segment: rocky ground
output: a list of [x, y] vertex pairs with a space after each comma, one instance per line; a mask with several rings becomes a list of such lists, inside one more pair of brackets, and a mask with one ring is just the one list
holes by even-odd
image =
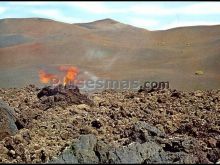
[[220, 90], [213, 90], [188, 92], [172, 90], [144, 91], [123, 91], [106, 90], [102, 92], [87, 94], [77, 94], [73, 97], [70, 92], [64, 97], [60, 95], [37, 97], [40, 90], [33, 85], [22, 88], [0, 89], [0, 125], [0, 162], [5, 163], [111, 163], [220, 163]]

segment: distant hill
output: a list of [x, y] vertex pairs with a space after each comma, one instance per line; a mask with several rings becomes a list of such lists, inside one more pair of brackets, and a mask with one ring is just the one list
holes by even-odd
[[[16, 19], [13, 18], [0, 20], [0, 87], [23, 86], [29, 83], [39, 83], [38, 78], [38, 71], [41, 67], [45, 67], [49, 68], [61, 64], [70, 64], [79, 67], [81, 70], [86, 71], [99, 78], [120, 79], [139, 79], [151, 81], [170, 81], [171, 87], [181, 89], [211, 89], [220, 87], [220, 78], [219, 74], [220, 64], [220, 25], [210, 26], [199, 26], [183, 27], [157, 31], [151, 31], [125, 24], [119, 22], [111, 19], [100, 20], [88, 23], [69, 24], [41, 18], [32, 18]], [[202, 75], [195, 75], [196, 70], [201, 70], [205, 73]]]

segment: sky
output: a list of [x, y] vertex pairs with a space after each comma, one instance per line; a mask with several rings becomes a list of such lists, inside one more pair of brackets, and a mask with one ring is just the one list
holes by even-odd
[[164, 30], [166, 29], [184, 26], [205, 25], [213, 25], [220, 24], [220, 2], [198, 2], [194, 1], [188, 2], [183, 2], [179, 1], [171, 2], [158, 1], [156, 2], [150, 1], [146, 2], [140, 1], [119, 1], [115, 2], [111, 1], [95, 1], [91, 2], [87, 1], [36, 1], [33, 2], [29, 1], [28, 2], [20, 1], [15, 2], [11, 1], [0, 1], [0, 19], [9, 18], [27, 18], [34, 17], [47, 18], [67, 23], [81, 23], [90, 22], [107, 18], [110, 18], [123, 23], [150, 30]]

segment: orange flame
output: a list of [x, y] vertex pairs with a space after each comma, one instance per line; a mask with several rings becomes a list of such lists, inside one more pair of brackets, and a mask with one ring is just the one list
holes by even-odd
[[[63, 79], [63, 85], [69, 84], [70, 83], [74, 80], [75, 80], [78, 73], [78, 69], [76, 67], [70, 66], [61, 66], [57, 69], [59, 69], [59, 71], [65, 72], [65, 75]], [[60, 82], [60, 80], [59, 80], [57, 75], [53, 74], [47, 73], [43, 70], [40, 70], [39, 73], [40, 81], [43, 83], [52, 83], [50, 82], [57, 84], [61, 83]]]
[[63, 79], [63, 85], [67, 85], [66, 84], [71, 82], [71, 81], [75, 80], [76, 77], [78, 73], [78, 69], [76, 67], [70, 66], [71, 67], [67, 66], [61, 66], [60, 65], [59, 70], [65, 72], [66, 74], [64, 78]]
[[47, 73], [43, 70], [40, 70], [39, 73], [40, 81], [43, 83], [48, 83], [55, 80], [57, 77], [56, 75]]

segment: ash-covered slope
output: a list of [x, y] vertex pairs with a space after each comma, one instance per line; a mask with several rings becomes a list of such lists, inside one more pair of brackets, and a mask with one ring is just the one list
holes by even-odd
[[[218, 75], [220, 57], [218, 52], [220, 51], [220, 26], [205, 26], [185, 27], [159, 31], [151, 31], [124, 24], [111, 19], [106, 19], [88, 23], [80, 24], [68, 24], [46, 19], [34, 18], [28, 18], [26, 19], [4, 19], [0, 21], [0, 71], [1, 81], [0, 86], [4, 87], [17, 86], [21, 86], [30, 83], [39, 83], [37, 74], [40, 66], [48, 66], [60, 64], [71, 64], [88, 71], [100, 78], [119, 79], [143, 79], [151, 81], [156, 80], [170, 81], [171, 87], [182, 89], [206, 89], [219, 88], [220, 78]], [[199, 77], [193, 74], [198, 70], [202, 70], [205, 74]]]

